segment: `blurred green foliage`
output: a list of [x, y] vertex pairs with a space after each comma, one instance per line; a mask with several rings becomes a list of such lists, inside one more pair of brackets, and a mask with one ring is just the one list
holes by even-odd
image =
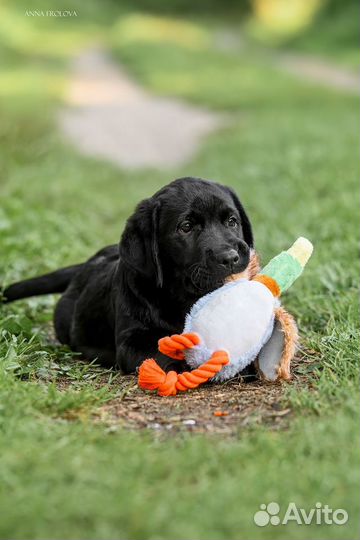
[[[277, 70], [262, 49], [245, 42], [240, 50], [219, 50], [214, 45], [214, 34], [230, 22], [219, 10], [214, 17], [183, 16], [159, 13], [110, 1], [71, 2], [80, 15], [75, 19], [24, 18], [27, 1], [3, 2], [0, 23], [2, 31], [0, 89], [0, 272], [3, 283], [83, 259], [104, 244], [117, 242], [126, 219], [137, 202], [177, 176], [190, 174], [213, 178], [236, 188], [252, 218], [258, 248], [265, 260], [303, 233], [314, 241], [315, 252], [305, 274], [283, 301], [298, 319], [303, 341], [302, 355], [307, 361], [298, 368], [307, 383], [297, 378], [284, 394], [283, 404], [292, 408], [288, 429], [274, 430], [263, 424], [258, 410], [231, 440], [187, 435], [161, 442], [148, 433], [130, 433], [120, 428], [111, 431], [103, 420], [101, 406], [121, 390], [121, 378], [111, 386], [112, 373], [79, 362], [68, 349], [54, 344], [50, 324], [55, 298], [40, 298], [0, 307], [0, 538], [109, 539], [115, 538], [172, 540], [299, 539], [304, 538], [346, 540], [358, 538], [358, 334], [358, 161], [355, 149], [358, 145], [358, 98], [306, 83]], [[182, 98], [223, 112], [227, 125], [212, 136], [190, 163], [167, 171], [145, 170], [131, 173], [94, 159], [81, 157], [59, 136], [55, 124], [68, 76], [68, 62], [81, 47], [98, 40], [112, 48], [113, 55], [152, 92]], [[351, 517], [346, 527], [312, 526], [255, 528], [252, 518], [261, 503], [275, 500], [284, 507], [292, 500], [308, 510], [318, 501], [346, 509]], [[344, 43], [337, 48], [332, 25], [314, 27], [333, 44], [328, 55], [341, 62], [352, 48]], [[33, 0], [32, 9], [49, 9], [49, 1]], [[350, 11], [337, 1], [337, 10], [348, 18]], [[58, 0], [57, 9], [68, 8], [66, 0]]]
[[[235, 13], [239, 16], [243, 16], [250, 12], [252, 8], [251, 0], [225, 0], [220, 2], [217, 0], [198, 0], [194, 2], [193, 0], [172, 0], [171, 2], [166, 0], [135, 0], [133, 3], [128, 0], [127, 5], [134, 10], [139, 10], [145, 12], [152, 12], [164, 14], [178, 14], [184, 16], [188, 16], [192, 14], [226, 14]], [[123, 5], [123, 0], [112, 0], [116, 5]]]
[[306, 28], [298, 35], [294, 36], [284, 43], [283, 46], [303, 51], [309, 54], [315, 54], [327, 57], [336, 62], [342, 62], [349, 67], [358, 68], [359, 64], [360, 14], [360, 3], [356, 0], [330, 0], [325, 2], [322, 9], [318, 12], [311, 25]]

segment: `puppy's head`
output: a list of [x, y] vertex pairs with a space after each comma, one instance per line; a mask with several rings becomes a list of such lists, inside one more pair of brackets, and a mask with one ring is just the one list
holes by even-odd
[[229, 275], [242, 272], [249, 265], [250, 251], [253, 245], [253, 237], [250, 222], [236, 194], [229, 188], [205, 180], [192, 178], [182, 178], [173, 182], [156, 193], [153, 197], [142, 202], [128, 222], [120, 244], [121, 257], [128, 265], [150, 279], [153, 277], [159, 287], [171, 283], [194, 296], [200, 296], [222, 285]]

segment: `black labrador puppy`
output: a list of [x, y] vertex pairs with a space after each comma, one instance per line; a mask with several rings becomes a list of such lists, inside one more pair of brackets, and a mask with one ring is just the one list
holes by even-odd
[[3, 293], [7, 302], [30, 296], [53, 293], [63, 293], [56, 307], [54, 319], [57, 338], [88, 359], [96, 359], [105, 366], [114, 366], [126, 373], [134, 372], [146, 357], [154, 357], [164, 370], [179, 370], [181, 364], [157, 352], [157, 341], [165, 335], [181, 333], [186, 315], [195, 301], [205, 294], [221, 286], [229, 275], [243, 271], [249, 264], [250, 250], [253, 245], [253, 236], [250, 222], [237, 196], [230, 188], [198, 178], [180, 178], [159, 190], [154, 196], [141, 202], [128, 220], [119, 245], [112, 245], [101, 250], [85, 263], [58, 270], [49, 274], [10, 285]]

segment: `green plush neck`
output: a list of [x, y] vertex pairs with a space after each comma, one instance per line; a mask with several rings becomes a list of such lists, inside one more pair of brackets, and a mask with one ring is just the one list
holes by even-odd
[[300, 236], [287, 251], [284, 251], [271, 260], [262, 270], [261, 274], [269, 277], [276, 281], [279, 286], [281, 294], [282, 293], [287, 290], [301, 274], [313, 251], [313, 247], [310, 241]]
[[282, 293], [286, 291], [302, 273], [303, 269], [300, 263], [287, 252], [283, 251], [269, 262], [262, 270], [261, 273], [274, 279], [278, 284]]

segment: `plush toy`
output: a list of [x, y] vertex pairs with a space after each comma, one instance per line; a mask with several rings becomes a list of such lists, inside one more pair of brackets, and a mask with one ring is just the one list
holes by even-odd
[[[201, 298], [195, 303], [186, 319], [183, 334], [159, 339], [159, 351], [168, 356], [186, 362], [193, 370], [179, 374], [174, 371], [165, 373], [153, 359], [145, 360], [139, 370], [139, 386], [144, 389], [153, 390], [157, 389], [160, 395], [174, 395], [178, 392], [194, 388], [209, 380], [216, 382], [224, 381], [243, 371], [250, 363], [257, 359], [257, 369], [265, 379], [289, 378], [289, 363], [294, 351], [297, 336], [296, 329], [286, 327], [288, 320], [281, 311], [279, 296], [289, 288], [300, 275], [313, 250], [312, 244], [306, 238], [299, 238], [288, 251], [284, 251], [273, 259], [251, 281], [241, 274], [232, 276], [225, 285]], [[283, 340], [282, 349], [279, 351], [279, 336], [274, 340], [276, 320], [283, 321], [279, 329]], [[282, 363], [279, 357], [283, 355]]]

